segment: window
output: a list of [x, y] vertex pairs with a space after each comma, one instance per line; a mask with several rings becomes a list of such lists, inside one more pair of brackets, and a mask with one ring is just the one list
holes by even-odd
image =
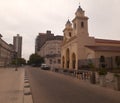
[[69, 32], [69, 36], [71, 37], [71, 32]]
[[50, 54], [53, 54], [53, 51], [50, 51]]
[[50, 59], [50, 64], [52, 64], [52, 59]]
[[59, 60], [58, 58], [58, 64], [62, 63], [61, 62], [60, 58]]
[[58, 51], [58, 54], [60, 54], [60, 51]]
[[81, 27], [84, 28], [84, 22], [81, 22]]
[[102, 54], [102, 56], [100, 56], [100, 62], [105, 62], [105, 58]]
[[119, 68], [120, 64], [120, 56], [115, 56], [115, 62], [118, 68]]
[[106, 67], [105, 58], [104, 56], [100, 56], [100, 60], [99, 58], [100, 63], [100, 67], [105, 68]]

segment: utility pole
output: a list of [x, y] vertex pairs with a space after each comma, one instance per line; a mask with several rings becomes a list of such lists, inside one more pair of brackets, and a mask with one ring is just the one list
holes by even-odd
[[15, 59], [16, 57], [15, 64], [15, 71], [18, 71], [17, 65], [18, 63], [18, 59], [17, 52], [15, 52]]

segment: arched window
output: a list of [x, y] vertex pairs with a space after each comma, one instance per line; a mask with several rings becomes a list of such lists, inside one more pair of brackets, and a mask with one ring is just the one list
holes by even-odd
[[81, 27], [84, 28], [84, 22], [82, 20], [81, 25]]
[[102, 56], [100, 56], [100, 62], [103, 62], [101, 63], [105, 62], [105, 58], [102, 54]]
[[120, 56], [116, 56], [115, 58], [115, 62], [118, 68], [120, 67]]
[[74, 29], [76, 29], [76, 23], [74, 23]]
[[106, 66], [105, 62], [105, 58], [102, 54], [102, 56], [100, 56], [100, 61], [99, 59], [100, 63], [100, 67], [105, 68]]
[[69, 32], [69, 37], [71, 37], [71, 32]]
[[58, 64], [62, 63], [61, 62], [60, 58], [59, 60], [58, 58]]

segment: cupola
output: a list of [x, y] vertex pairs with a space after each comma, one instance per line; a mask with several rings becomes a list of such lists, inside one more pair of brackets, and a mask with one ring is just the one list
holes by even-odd
[[84, 15], [84, 10], [80, 7], [82, 6], [79, 6], [75, 14], [77, 17], [83, 17]]
[[68, 20], [65, 25], [66, 28], [72, 28], [72, 24], [69, 19]]

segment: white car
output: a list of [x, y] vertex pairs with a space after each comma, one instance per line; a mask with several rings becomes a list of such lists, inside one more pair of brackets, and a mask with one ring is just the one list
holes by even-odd
[[50, 70], [50, 67], [49, 66], [45, 64], [41, 64], [41, 69], [46, 70]]

